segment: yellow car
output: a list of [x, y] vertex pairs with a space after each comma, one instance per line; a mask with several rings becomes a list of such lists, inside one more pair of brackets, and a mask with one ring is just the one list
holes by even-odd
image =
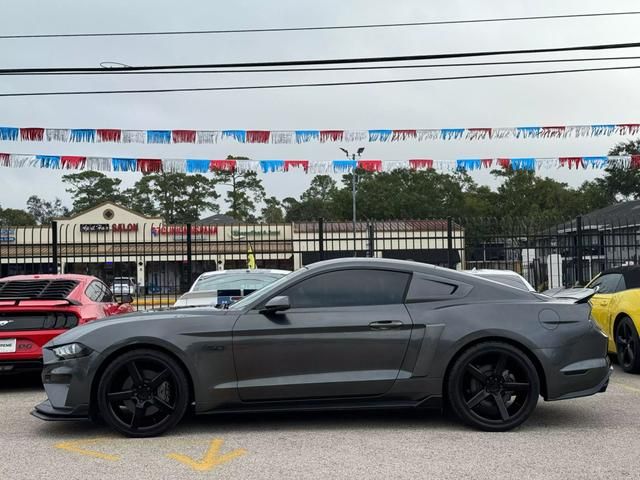
[[638, 335], [640, 328], [640, 266], [629, 266], [616, 268], [604, 271], [593, 279], [587, 286], [587, 288], [597, 289], [597, 293], [589, 300], [592, 306], [592, 316], [609, 337], [609, 352], [616, 354], [620, 365], [627, 372], [640, 373], [640, 343]]

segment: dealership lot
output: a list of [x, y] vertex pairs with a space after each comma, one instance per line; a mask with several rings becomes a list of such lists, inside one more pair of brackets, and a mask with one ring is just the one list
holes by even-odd
[[43, 478], [85, 479], [210, 478], [297, 478], [535, 478], [639, 478], [638, 455], [640, 447], [640, 376], [629, 375], [616, 368], [609, 390], [604, 394], [582, 399], [552, 403], [541, 402], [529, 421], [516, 431], [496, 434], [473, 431], [436, 412], [383, 412], [280, 414], [190, 418], [165, 437], [137, 440], [120, 437], [105, 428], [86, 423], [46, 423], [29, 416], [30, 408], [45, 397], [36, 375], [0, 378], [0, 450], [3, 454], [1, 478], [14, 479]]

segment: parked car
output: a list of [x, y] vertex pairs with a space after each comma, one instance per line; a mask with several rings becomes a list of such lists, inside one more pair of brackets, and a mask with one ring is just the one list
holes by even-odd
[[475, 269], [467, 271], [467, 272], [484, 278], [527, 291], [534, 292], [536, 291], [530, 283], [526, 279], [516, 272], [509, 270], [487, 269]]
[[[198, 414], [208, 413], [313, 410], [348, 408], [441, 407], [444, 400], [463, 421], [482, 430], [505, 431], [522, 424], [532, 413], [541, 394], [546, 401], [588, 396], [606, 390], [611, 369], [607, 356], [607, 337], [591, 320], [589, 303], [555, 299], [504, 285], [473, 275], [414, 262], [370, 258], [321, 261], [285, 276], [225, 309], [198, 308], [131, 315], [94, 323], [63, 334], [46, 345], [43, 380], [48, 399], [35, 407], [34, 416], [47, 420], [101, 418], [116, 431], [132, 437], [156, 436], [175, 426], [190, 407]], [[54, 375], [63, 368], [67, 375]]]
[[136, 279], [132, 277], [114, 277], [111, 288], [113, 293], [116, 295], [125, 295], [138, 296], [138, 285]]
[[585, 290], [595, 290], [595, 294], [591, 297], [592, 313], [595, 320], [609, 336], [608, 351], [617, 356], [619, 363], [625, 372], [640, 373], [640, 340], [638, 334], [640, 330], [640, 266], [627, 266], [607, 270], [601, 273], [591, 280], [584, 289], [571, 289], [558, 292], [555, 296], [562, 297], [571, 296]]
[[100, 280], [92, 276], [64, 274], [66, 275], [25, 275], [0, 278], [0, 373], [11, 373], [42, 368], [42, 346], [52, 339], [74, 327], [100, 318], [133, 311], [129, 298], [123, 297], [124, 303], [117, 302], [109, 288]]
[[205, 306], [213, 305], [217, 307], [222, 307], [237, 301], [245, 296], [270, 284], [291, 272], [286, 270], [254, 269], [235, 269], [207, 272], [198, 277], [188, 292], [184, 294], [175, 302], [174, 307], [178, 308], [182, 307]]

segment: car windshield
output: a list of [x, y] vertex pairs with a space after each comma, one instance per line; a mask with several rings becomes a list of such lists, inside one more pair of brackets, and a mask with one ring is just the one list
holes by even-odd
[[252, 293], [241, 300], [229, 306], [229, 310], [241, 310], [253, 302], [257, 295], [261, 295], [268, 296], [272, 292], [276, 291], [285, 283], [305, 273], [308, 269], [304, 267], [296, 271], [283, 276], [263, 289]]
[[258, 290], [268, 285], [281, 278], [284, 274], [272, 273], [266, 273], [262, 274], [254, 273], [221, 273], [199, 278], [192, 288], [192, 291], [198, 291], [237, 290]]

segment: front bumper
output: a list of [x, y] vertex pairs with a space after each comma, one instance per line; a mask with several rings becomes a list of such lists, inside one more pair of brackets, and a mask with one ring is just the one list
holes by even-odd
[[31, 411], [31, 415], [42, 420], [51, 421], [90, 420], [89, 414], [88, 405], [84, 405], [74, 408], [57, 408], [52, 406], [50, 401], [48, 399], [39, 404]]

